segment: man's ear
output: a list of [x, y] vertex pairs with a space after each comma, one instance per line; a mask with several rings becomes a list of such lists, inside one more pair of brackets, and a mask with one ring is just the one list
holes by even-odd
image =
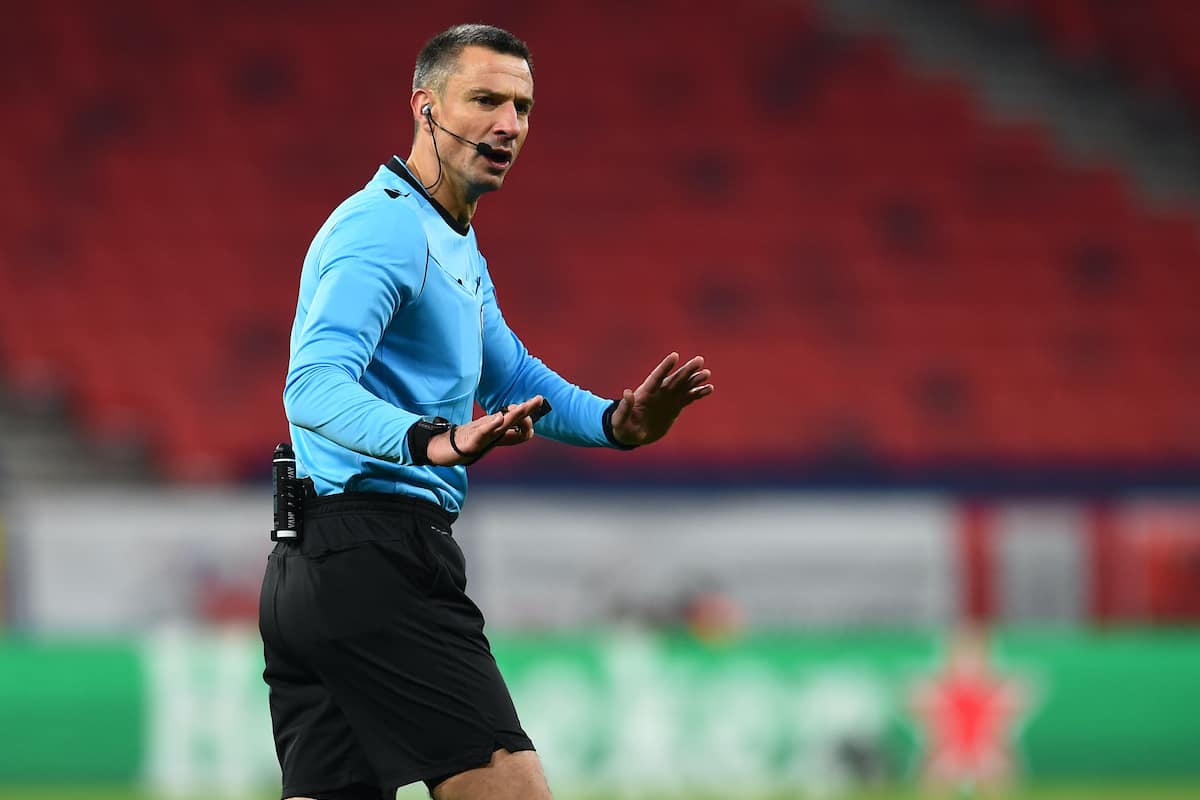
[[425, 124], [425, 115], [427, 111], [431, 114], [435, 99], [433, 93], [425, 89], [418, 89], [413, 92], [410, 102], [410, 107], [412, 112], [414, 123], [419, 126]]

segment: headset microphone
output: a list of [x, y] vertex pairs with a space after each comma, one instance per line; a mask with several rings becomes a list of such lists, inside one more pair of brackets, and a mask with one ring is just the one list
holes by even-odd
[[447, 129], [431, 117], [431, 104], [426, 104], [421, 108], [421, 113], [427, 120], [431, 124], [461, 142], [472, 147], [481, 155], [488, 158], [493, 158], [501, 152], [484, 142], [475, 142], [467, 139]]

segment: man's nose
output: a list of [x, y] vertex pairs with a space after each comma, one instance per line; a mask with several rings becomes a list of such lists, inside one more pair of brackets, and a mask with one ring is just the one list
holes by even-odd
[[518, 135], [520, 128], [520, 118], [514, 103], [508, 101], [498, 111], [498, 115], [495, 119], [493, 127], [493, 133], [500, 138], [513, 139]]

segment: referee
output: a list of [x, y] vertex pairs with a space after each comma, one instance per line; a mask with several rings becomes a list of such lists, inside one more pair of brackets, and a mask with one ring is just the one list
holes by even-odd
[[[486, 25], [459, 25], [432, 38], [417, 56], [410, 106], [416, 129], [410, 158], [388, 160], [363, 188], [336, 208], [317, 234], [303, 263], [284, 399], [299, 472], [313, 481], [300, 541], [279, 542], [268, 560], [259, 607], [273, 727], [285, 798], [379, 800], [412, 781], [425, 781], [435, 800], [544, 800], [551, 796], [531, 741], [523, 731], [484, 634], [482, 613], [467, 595], [464, 556], [450, 532], [467, 494], [466, 467], [499, 446], [518, 446], [539, 433], [566, 444], [627, 449], [661, 439], [686, 405], [714, 391], [702, 359], [668, 355], [638, 387], [611, 402], [569, 383], [531, 355], [505, 322], [471, 223], [480, 196], [500, 188], [524, 145], [534, 100], [531, 60], [526, 44], [506, 31]], [[476, 401], [488, 413], [472, 420]]]

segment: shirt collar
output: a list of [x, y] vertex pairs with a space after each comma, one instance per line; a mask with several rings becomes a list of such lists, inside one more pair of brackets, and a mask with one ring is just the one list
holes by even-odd
[[460, 236], [466, 236], [470, 229], [469, 224], [465, 226], [460, 224], [440, 203], [430, 196], [423, 185], [410, 171], [405, 163], [395, 155], [386, 164], [387, 169], [399, 176], [414, 188], [439, 214], [451, 229]]

